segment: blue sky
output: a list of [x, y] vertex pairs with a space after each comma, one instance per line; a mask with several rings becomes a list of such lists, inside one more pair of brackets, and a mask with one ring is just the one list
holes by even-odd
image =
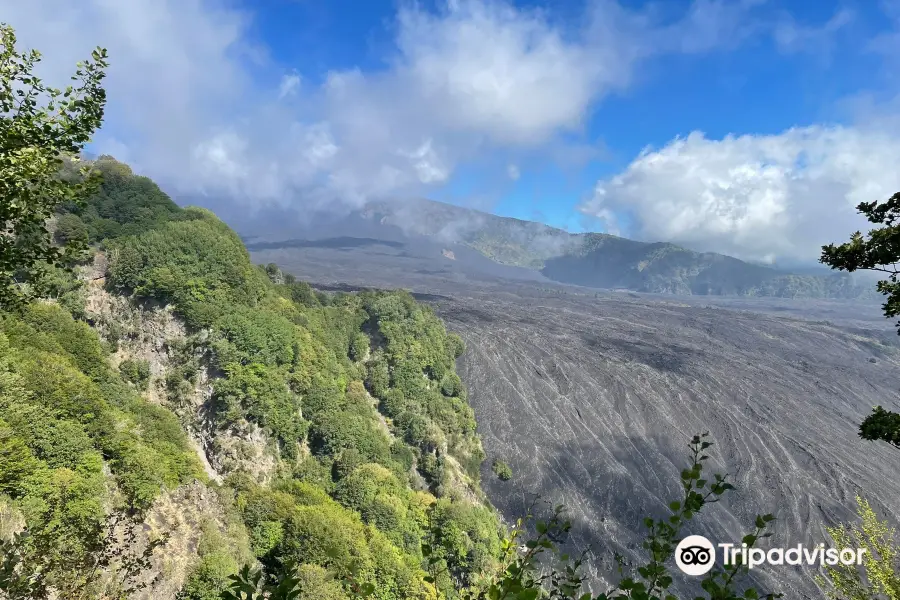
[[269, 205], [294, 207], [300, 215], [311, 210], [347, 210], [373, 199], [423, 196], [577, 230], [588, 228], [650, 240], [667, 240], [754, 260], [809, 263], [822, 245], [863, 226], [853, 206], [900, 190], [900, 133], [897, 70], [900, 53], [900, 0], [805, 0], [578, 0], [566, 1], [458, 0], [396, 1], [366, 0], [133, 0], [128, 3], [0, 0], [0, 8], [25, 44], [43, 50], [47, 76], [62, 77], [96, 44], [108, 47], [111, 57], [107, 119], [93, 149], [113, 154], [161, 182], [175, 197], [202, 194], [252, 210]]

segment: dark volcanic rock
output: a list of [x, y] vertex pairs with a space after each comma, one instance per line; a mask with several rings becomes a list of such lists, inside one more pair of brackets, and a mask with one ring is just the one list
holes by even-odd
[[[461, 373], [468, 386], [489, 459], [505, 459], [515, 473], [512, 482], [501, 482], [484, 468], [485, 488], [507, 518], [524, 513], [532, 493], [568, 506], [576, 524], [573, 546], [579, 550], [593, 544], [592, 568], [609, 572], [613, 549], [634, 558], [643, 534], [642, 518], [649, 514], [661, 515], [667, 502], [679, 498], [678, 474], [686, 463], [689, 436], [709, 430], [715, 440], [710, 467], [731, 473], [738, 490], [690, 524], [687, 532], [705, 535], [715, 542], [740, 542], [757, 513], [773, 512], [778, 519], [768, 547], [826, 542], [821, 524], [852, 518], [857, 492], [869, 498], [881, 514], [896, 515], [900, 509], [900, 484], [895, 475], [900, 456], [890, 446], [860, 441], [855, 430], [872, 406], [879, 403], [897, 408], [896, 391], [900, 382], [899, 349], [876, 342], [880, 334], [867, 336], [826, 325], [729, 311], [620, 301], [547, 300], [512, 303], [481, 296], [472, 300], [446, 300], [437, 304], [440, 315], [469, 343], [461, 362]], [[759, 569], [759, 574], [792, 598], [818, 597], [810, 568], [782, 566]]]

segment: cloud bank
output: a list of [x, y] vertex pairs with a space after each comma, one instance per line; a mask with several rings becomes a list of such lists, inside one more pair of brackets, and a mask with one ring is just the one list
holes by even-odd
[[[224, 0], [30, 0], [0, 0], [3, 18], [17, 29], [22, 47], [36, 47], [46, 55], [41, 71], [51, 83], [64, 84], [78, 60], [98, 44], [109, 48], [111, 63], [107, 85], [110, 101], [106, 122], [92, 150], [125, 160], [179, 195], [204, 194], [252, 207], [354, 207], [371, 200], [424, 194], [451, 181], [462, 165], [496, 163], [500, 179], [518, 181], [523, 160], [584, 161], [593, 155], [584, 123], [609, 95], [628, 89], [641, 74], [641, 65], [657, 56], [728, 51], [754, 36], [769, 35], [785, 53], [826, 46], [830, 35], [853, 22], [853, 12], [843, 10], [819, 27], [798, 23], [787, 17], [768, 22], [757, 14], [761, 0], [694, 0], [681, 13], [661, 12], [662, 3], [635, 10], [612, 0], [587, 0], [579, 17], [565, 24], [547, 11], [517, 7], [503, 0], [448, 0], [434, 12], [403, 3], [393, 19], [391, 48], [380, 69], [332, 70], [321, 81], [308, 79], [298, 65], [280, 64], [252, 34], [253, 13]], [[606, 220], [611, 230], [654, 240], [665, 239], [760, 260], [784, 257], [812, 257], [824, 236], [840, 240], [857, 220], [852, 205], [883, 196], [896, 188], [897, 140], [877, 128], [806, 127], [771, 136], [745, 136], [711, 140], [696, 132], [638, 156], [621, 174], [598, 183], [594, 196], [581, 207], [582, 213]], [[887, 55], [896, 45], [897, 35], [881, 35], [868, 50]], [[616, 221], [627, 212], [627, 228]]]
[[[411, 4], [402, 5], [395, 17], [393, 53], [384, 57], [386, 67], [375, 71], [347, 70], [330, 72], [320, 84], [307, 81], [300, 72], [277, 64], [250, 34], [254, 15], [221, 0], [85, 0], [75, 3], [60, 0], [0, 1], [3, 16], [18, 30], [21, 46], [40, 48], [46, 57], [43, 72], [52, 82], [64, 82], [75, 61], [96, 45], [108, 47], [112, 63], [107, 81], [110, 103], [105, 127], [96, 140], [96, 153], [111, 153], [180, 192], [222, 195], [251, 204], [356, 205], [368, 199], [418, 193], [447, 182], [461, 164], [503, 154], [503, 164], [515, 164], [518, 153], [543, 151], [564, 160], [584, 150], [566, 141], [583, 133], [585, 118], [605, 96], [629, 85], [640, 62], [660, 53], [706, 51], [750, 33], [745, 23], [754, 1], [696, 0], [685, 14], [666, 19], [624, 8], [612, 0], [588, 1], [576, 27], [563, 25], [546, 12], [515, 7], [502, 0], [449, 0], [436, 11], [424, 11]], [[508, 170], [509, 179], [518, 178], [518, 168]]]
[[817, 257], [822, 243], [844, 240], [853, 229], [865, 227], [854, 207], [861, 202], [884, 199], [900, 188], [900, 174], [895, 167], [900, 159], [900, 138], [880, 130], [816, 126], [792, 129], [777, 135], [763, 136], [750, 135], [713, 140], [696, 131], [657, 150], [646, 150], [621, 173], [598, 183], [593, 197], [580, 208], [585, 213], [605, 220], [616, 228], [616, 213], [628, 212], [636, 224], [629, 233], [643, 239], [676, 241], [697, 249], [710, 249], [752, 260], [771, 262], [777, 259], [807, 259]]
[[[584, 214], [607, 223], [613, 230], [624, 229], [624, 234], [642, 239], [673, 241], [698, 250], [715, 251], [758, 262], [807, 263], [817, 260], [823, 244], [845, 241], [854, 230], [866, 231], [872, 226], [854, 209], [859, 203], [886, 199], [900, 189], [900, 175], [896, 167], [900, 158], [900, 83], [895, 79], [900, 35], [900, 2], [886, 2], [881, 5], [892, 28], [859, 45], [867, 55], [880, 55], [884, 71], [871, 83], [872, 87], [845, 100], [850, 125], [814, 125], [794, 128], [772, 135], [733, 135], [711, 140], [698, 130], [673, 140], [659, 148], [647, 148], [620, 173], [597, 182], [593, 195], [579, 207]], [[773, 40], [784, 53], [826, 52], [834, 33], [853, 23], [857, 15], [843, 8], [821, 26], [801, 25], [789, 18], [782, 19], [773, 30]], [[624, 214], [628, 222], [626, 227], [621, 226]]]

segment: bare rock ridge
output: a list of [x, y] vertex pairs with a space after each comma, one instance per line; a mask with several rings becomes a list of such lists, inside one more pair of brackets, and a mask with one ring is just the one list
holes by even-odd
[[[261, 482], [269, 480], [277, 464], [269, 439], [258, 426], [245, 421], [230, 429], [214, 429], [209, 421], [208, 404], [212, 391], [208, 366], [201, 361], [194, 362], [185, 326], [174, 314], [171, 306], [142, 305], [131, 299], [109, 293], [103, 286], [107, 262], [104, 253], [97, 253], [92, 266], [82, 269], [81, 277], [87, 284], [85, 313], [95, 328], [107, 340], [115, 340], [116, 350], [109, 359], [116, 367], [125, 360], [142, 360], [148, 365], [149, 379], [144, 395], [152, 403], [167, 406], [178, 415], [210, 481], [221, 484], [224, 476], [239, 469], [252, 474]], [[121, 558], [105, 573], [110, 590], [115, 590], [114, 583], [123, 584], [133, 591], [128, 597], [134, 600], [175, 599], [198, 560], [198, 546], [211, 529], [225, 533], [229, 527], [217, 487], [196, 481], [166, 492], [157, 498], [141, 522], [126, 520], [115, 524], [112, 533]], [[122, 568], [125, 559], [134, 560], [141, 556], [154, 539], [161, 545], [150, 552], [148, 567], [131, 574]], [[184, 367], [190, 367], [191, 377], [183, 378]]]

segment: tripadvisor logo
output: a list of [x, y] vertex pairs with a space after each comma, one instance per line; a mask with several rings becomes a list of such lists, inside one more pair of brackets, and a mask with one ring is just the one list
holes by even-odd
[[697, 535], [692, 535], [683, 539], [677, 546], [675, 552], [676, 565], [687, 575], [698, 576], [705, 574], [711, 570], [715, 562], [715, 547], [707, 538]]
[[716, 561], [716, 547], [720, 548], [722, 565], [744, 564], [750, 569], [764, 564], [775, 565], [804, 565], [834, 566], [838, 564], [848, 565], [861, 565], [866, 549], [840, 548], [825, 548], [823, 543], [809, 548], [801, 544], [790, 548], [772, 548], [767, 551], [760, 548], [752, 548], [745, 544], [721, 543], [716, 546], [704, 536], [692, 535], [682, 539], [675, 549], [676, 566], [687, 575], [696, 576], [704, 575], [712, 569]]

